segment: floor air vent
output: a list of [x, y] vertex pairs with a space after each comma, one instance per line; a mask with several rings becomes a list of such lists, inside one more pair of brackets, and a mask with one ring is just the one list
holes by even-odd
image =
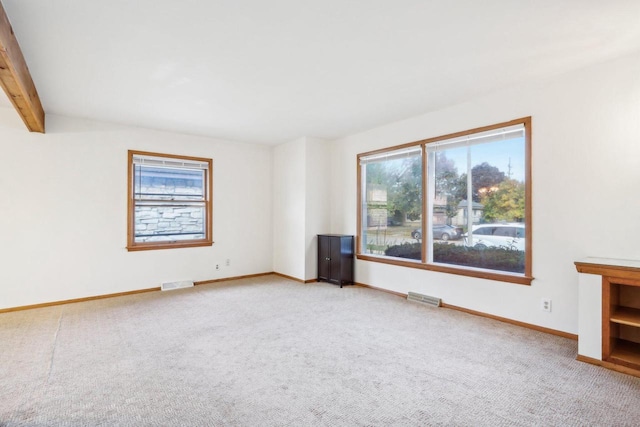
[[439, 298], [412, 292], [408, 292], [407, 299], [413, 301], [424, 303], [438, 307], [441, 305], [441, 299]]
[[162, 283], [161, 285], [161, 289], [162, 291], [171, 290], [182, 288], [193, 287], [195, 282], [191, 281], [177, 281], [175, 282], [170, 282]]

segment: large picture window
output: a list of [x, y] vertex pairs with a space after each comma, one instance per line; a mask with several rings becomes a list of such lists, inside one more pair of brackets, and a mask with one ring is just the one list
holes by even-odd
[[359, 227], [358, 258], [524, 284], [531, 283], [531, 234], [530, 117], [359, 155]]
[[212, 160], [208, 159], [152, 153], [129, 151], [128, 208], [128, 250], [164, 249], [177, 247], [208, 246], [212, 244], [211, 219], [211, 184]]

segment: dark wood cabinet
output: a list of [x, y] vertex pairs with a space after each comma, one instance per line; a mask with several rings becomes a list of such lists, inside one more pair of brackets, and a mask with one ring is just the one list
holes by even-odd
[[318, 281], [324, 281], [340, 285], [341, 288], [345, 284], [353, 284], [354, 244], [354, 237], [350, 235], [343, 235], [328, 234], [324, 235], [318, 235]]

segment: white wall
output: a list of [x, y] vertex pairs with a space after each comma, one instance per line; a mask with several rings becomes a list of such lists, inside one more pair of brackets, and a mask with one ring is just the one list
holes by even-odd
[[321, 139], [305, 137], [274, 147], [274, 271], [301, 280], [310, 280], [317, 277], [317, 234], [329, 232], [328, 199], [330, 179], [328, 169], [328, 143]]
[[305, 177], [305, 151], [305, 138], [275, 146], [273, 153], [273, 180], [274, 184], [273, 199], [273, 271], [298, 279], [303, 279], [305, 275]]
[[[78, 120], [47, 115], [47, 134], [28, 133], [13, 111], [2, 108], [0, 112], [0, 149], [3, 161], [0, 170], [0, 308], [5, 308], [127, 291], [159, 286], [161, 282], [186, 279], [206, 280], [272, 271], [272, 149], [268, 147]], [[213, 247], [131, 252], [126, 251], [127, 199], [127, 149], [213, 158], [214, 172]], [[229, 268], [223, 263], [227, 259], [232, 260]], [[216, 262], [222, 269], [215, 271]]]
[[[317, 279], [317, 235], [330, 232], [329, 206], [331, 201], [329, 196], [331, 177], [330, 165], [328, 161], [329, 157], [329, 145], [325, 140], [310, 138], [306, 138], [306, 208], [305, 235], [306, 255], [305, 280]], [[342, 201], [334, 201], [340, 203]]]
[[[573, 264], [575, 260], [588, 256], [640, 259], [640, 200], [637, 196], [640, 180], [640, 55], [634, 55], [548, 80], [496, 93], [478, 100], [384, 126], [334, 141], [331, 161], [334, 165], [331, 198], [342, 200], [342, 204], [331, 206], [332, 232], [356, 234], [356, 154], [363, 152], [532, 115], [533, 229], [533, 282], [530, 287], [362, 261], [356, 261], [356, 281], [400, 292], [414, 291], [440, 297], [447, 303], [570, 333], [578, 333], [578, 275]], [[540, 310], [541, 297], [552, 298], [553, 311], [549, 314]]]

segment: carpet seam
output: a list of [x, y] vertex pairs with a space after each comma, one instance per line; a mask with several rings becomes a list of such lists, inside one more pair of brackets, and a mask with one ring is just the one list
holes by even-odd
[[45, 384], [48, 384], [50, 382], [55, 356], [55, 352], [57, 347], [58, 339], [58, 334], [60, 330], [63, 316], [65, 311], [61, 310], [56, 331], [54, 335], [53, 344], [49, 362], [49, 365]]

